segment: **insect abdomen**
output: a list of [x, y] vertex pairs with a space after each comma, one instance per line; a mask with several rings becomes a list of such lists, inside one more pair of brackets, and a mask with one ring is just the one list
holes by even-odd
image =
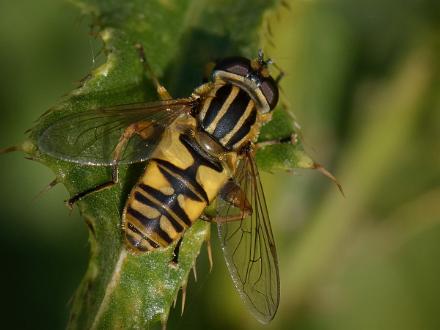
[[[182, 206], [181, 196], [188, 191], [184, 182], [177, 179], [177, 173], [172, 171], [172, 164], [159, 160], [151, 160], [141, 181], [134, 188], [127, 203], [125, 215], [125, 227], [127, 243], [132, 247], [142, 252], [147, 251], [161, 247], [166, 247], [180, 237], [185, 229], [189, 227], [195, 219], [190, 218]], [[202, 209], [206, 206], [206, 201], [196, 197], [195, 201], [197, 201]]]
[[219, 190], [227, 180], [226, 172], [219, 161], [206, 154], [191, 136], [179, 133], [170, 129], [159, 144], [142, 177], [132, 190], [126, 205], [123, 216], [123, 226], [125, 233], [126, 246], [134, 253], [140, 253], [167, 246], [180, 238], [188, 227], [199, 218], [204, 209], [216, 196]]

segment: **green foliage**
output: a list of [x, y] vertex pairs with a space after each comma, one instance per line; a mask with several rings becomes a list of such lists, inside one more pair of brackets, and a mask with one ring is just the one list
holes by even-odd
[[[276, 9], [266, 2], [221, 1], [191, 3], [174, 54], [147, 54], [162, 80], [175, 96], [186, 96], [199, 84], [205, 62], [220, 55], [233, 54], [255, 55], [259, 35], [273, 35], [261, 39], [263, 48], [287, 74], [282, 81], [283, 101], [288, 102], [303, 128], [304, 143], [320, 162], [332, 168], [344, 186], [346, 198], [342, 198], [333, 185], [315, 172], [298, 170], [299, 175], [281, 173], [262, 176], [279, 257], [281, 288], [280, 307], [274, 320], [263, 329], [340, 330], [400, 329], [440, 329], [438, 313], [440, 241], [440, 61], [439, 2], [430, 0], [409, 1], [387, 0], [283, 1], [291, 8], [280, 7], [261, 21], [259, 4]], [[3, 328], [61, 329], [66, 323], [69, 310], [73, 307], [71, 327], [90, 327], [104, 296], [109, 277], [118, 260], [120, 247], [119, 216], [127, 193], [143, 165], [123, 170], [123, 181], [120, 186], [87, 199], [78, 205], [87, 219], [93, 221], [99, 242], [91, 234], [92, 260], [86, 277], [74, 300], [72, 294], [87, 266], [86, 226], [75, 210], [70, 218], [61, 200], [69, 195], [61, 184], [34, 202], [34, 195], [54, 177], [47, 166], [24, 161], [21, 154], [13, 153], [0, 157], [0, 207], [3, 219], [0, 223], [0, 248], [2, 260]], [[3, 1], [0, 7], [0, 73], [2, 77], [0, 135], [1, 147], [23, 140], [23, 131], [83, 74], [107, 61], [118, 63], [111, 71], [95, 70], [82, 89], [70, 94], [56, 106], [61, 112], [53, 112], [39, 123], [40, 129], [67, 111], [80, 111], [96, 106], [141, 100], [157, 100], [147, 79], [143, 75], [130, 41], [122, 31], [123, 19], [138, 13], [139, 22], [161, 21], [161, 13], [136, 11], [151, 5], [139, 3], [126, 7], [121, 0], [117, 11], [112, 9], [115, 2], [74, 2], [88, 15], [80, 16], [77, 9], [56, 0]], [[185, 314], [172, 310], [168, 322], [170, 329], [262, 329], [245, 310], [228, 277], [219, 249], [214, 248], [214, 270], [209, 274], [205, 255], [198, 259], [198, 283], [190, 280]], [[149, 264], [147, 259], [128, 257], [121, 277], [102, 313], [101, 328], [121, 325], [116, 318], [126, 312], [131, 291], [140, 299], [132, 303], [133, 319], [126, 325], [144, 327], [140, 315], [152, 312], [143, 300], [147, 281], [155, 281], [147, 267], [166, 265], [170, 254], [163, 254], [164, 262]], [[103, 168], [84, 169], [38, 155], [32, 137], [22, 149], [51, 167], [72, 194], [108, 179], [110, 170]], [[257, 155], [260, 168], [266, 168], [264, 153], [282, 158], [286, 145], [260, 149]], [[271, 124], [263, 128], [261, 139], [269, 140], [277, 133], [277, 111]], [[161, 40], [160, 28], [145, 37], [158, 41], [144, 45], [150, 53]], [[92, 62], [102, 42], [100, 35], [112, 36], [99, 56]], [[246, 21], [259, 26], [251, 33], [240, 31]], [[175, 0], [160, 0], [160, 6], [176, 2], [180, 9], [186, 2]], [[89, 19], [84, 17], [92, 17], [94, 35], [89, 35]], [[282, 167], [283, 163], [268, 161], [267, 167]], [[178, 288], [172, 280], [166, 294]], [[113, 12], [105, 22], [98, 17]], [[194, 261], [188, 250], [188, 262]], [[217, 21], [229, 22], [222, 27]], [[117, 70], [122, 77], [114, 79]], [[290, 132], [292, 127], [281, 126]]]
[[[103, 40], [104, 63], [88, 75], [83, 82], [40, 119], [21, 148], [34, 159], [43, 163], [56, 173], [57, 181], [63, 183], [72, 195], [109, 179], [109, 168], [82, 166], [55, 159], [39, 152], [36, 142], [46, 127], [67, 113], [74, 113], [104, 106], [156, 99], [151, 82], [145, 77], [135, 44], [143, 45], [151, 67], [175, 96], [187, 96], [201, 81], [204, 64], [227, 55], [255, 56], [260, 42], [259, 38], [266, 11], [277, 5], [275, 1], [195, 1], [85, 1], [75, 0], [71, 1], [80, 8], [83, 14], [91, 16], [93, 31]], [[140, 256], [129, 255], [123, 247], [120, 226], [120, 215], [128, 192], [142, 170], [142, 164], [129, 167], [122, 167], [120, 173], [121, 180], [117, 187], [89, 196], [77, 204], [88, 226], [91, 253], [88, 269], [73, 299], [68, 327], [72, 329], [145, 328], [160, 320], [165, 323], [172, 304], [180, 288], [185, 286], [189, 272], [194, 265], [203, 242], [209, 238], [210, 232], [209, 224], [198, 221], [186, 234], [181, 249], [178, 268], [171, 266], [172, 248]], [[280, 146], [269, 146], [261, 150], [257, 160], [260, 166], [267, 171], [280, 170], [290, 170], [296, 167], [312, 168], [314, 163], [304, 152], [298, 141], [293, 144], [287, 143]], [[273, 121], [263, 128], [260, 140], [287, 139], [295, 132], [292, 118], [281, 108], [275, 112]]]

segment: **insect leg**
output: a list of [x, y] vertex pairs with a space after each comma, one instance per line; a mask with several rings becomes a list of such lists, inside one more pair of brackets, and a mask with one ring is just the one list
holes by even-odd
[[289, 137], [281, 139], [277, 139], [260, 142], [255, 144], [255, 150], [266, 147], [267, 146], [278, 144], [282, 144], [286, 143], [295, 144], [298, 142], [298, 136], [296, 133], [292, 133]]
[[127, 127], [124, 132], [121, 136], [115, 148], [113, 156], [112, 169], [112, 175], [111, 180], [103, 183], [79, 193], [70, 198], [67, 202], [67, 207], [72, 208], [75, 203], [85, 197], [89, 195], [111, 187], [119, 182], [119, 176], [118, 163], [121, 158], [123, 150], [127, 143], [134, 134], [138, 134], [142, 136], [142, 138], [147, 138], [148, 128], [151, 127], [151, 122], [138, 122], [140, 123], [135, 123]]
[[148, 74], [152, 81], [161, 100], [170, 100], [173, 98], [172, 97], [167, 90], [160, 82], [156, 75], [155, 75], [146, 58], [143, 46], [140, 44], [136, 44], [135, 46], [137, 49], [139, 53], [140, 59], [143, 65], [144, 69]]
[[212, 216], [205, 214], [201, 215], [201, 219], [205, 221], [220, 223], [224, 223], [234, 221], [240, 221], [247, 217], [251, 215], [253, 211], [252, 207], [248, 201], [245, 193], [237, 184], [232, 181], [228, 181], [222, 189], [218, 197], [222, 199], [226, 202], [239, 209], [239, 213], [225, 216]]
[[199, 96], [207, 95], [211, 92], [213, 87], [214, 87], [214, 83], [210, 82], [208, 82], [206, 83], [201, 85], [195, 89], [192, 95], [193, 97], [195, 96]]
[[216, 62], [212, 61], [210, 62], [209, 62], [205, 65], [203, 73], [203, 82], [207, 82], [210, 81], [211, 77], [211, 75], [215, 66], [216, 66]]
[[116, 165], [112, 167], [112, 179], [109, 181], [103, 183], [91, 188], [77, 194], [70, 198], [67, 202], [67, 206], [71, 209], [72, 209], [74, 204], [83, 198], [93, 193], [98, 192], [104, 189], [109, 188], [116, 184], [118, 181], [118, 169], [117, 165]]

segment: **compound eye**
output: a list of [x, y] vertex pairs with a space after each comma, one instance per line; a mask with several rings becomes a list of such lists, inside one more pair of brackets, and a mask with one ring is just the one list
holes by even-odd
[[250, 66], [250, 60], [243, 57], [231, 57], [220, 60], [217, 64], [214, 69], [214, 72], [218, 70], [225, 71], [242, 76], [247, 76], [251, 69]]
[[279, 90], [277, 84], [273, 78], [271, 77], [270, 77], [263, 80], [260, 86], [261, 91], [266, 99], [268, 103], [271, 110], [273, 110], [277, 104], [278, 102], [279, 94]]

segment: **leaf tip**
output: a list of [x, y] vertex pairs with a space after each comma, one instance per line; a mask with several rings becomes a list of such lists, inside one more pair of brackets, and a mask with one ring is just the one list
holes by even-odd
[[197, 281], [197, 272], [196, 265], [196, 261], [195, 261], [192, 268], [194, 279], [196, 283]]
[[316, 164], [313, 160], [306, 152], [302, 151], [298, 151], [297, 154], [297, 165], [295, 165], [299, 168], [310, 169], [314, 169]]
[[0, 154], [4, 154], [19, 151], [21, 151], [27, 154], [33, 154], [36, 150], [37, 149], [34, 143], [30, 140], [25, 140], [24, 142], [18, 145], [6, 147], [4, 148], [0, 148]]
[[185, 306], [186, 298], [187, 288], [187, 284], [185, 281], [182, 285], [182, 294], [181, 311], [181, 316], [183, 315]]
[[322, 173], [325, 176], [334, 182], [338, 188], [338, 189], [343, 197], [345, 198], [345, 194], [342, 186], [338, 181], [334, 175], [330, 173], [327, 169], [320, 164], [318, 163], [314, 163], [313, 165], [313, 169], [315, 169]]

